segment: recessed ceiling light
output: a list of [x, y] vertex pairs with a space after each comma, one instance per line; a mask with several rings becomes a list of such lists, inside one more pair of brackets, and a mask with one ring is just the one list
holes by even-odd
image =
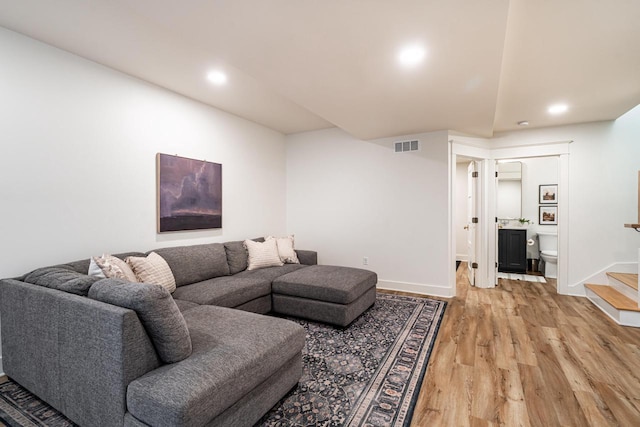
[[525, 120], [521, 121], [518, 121], [517, 124], [521, 126], [528, 126], [529, 124], [529, 122]]
[[567, 111], [569, 107], [565, 104], [556, 104], [554, 105], [553, 105], [548, 108], [548, 112], [555, 115], [557, 114], [561, 114]]
[[218, 70], [216, 70], [208, 73], [207, 78], [210, 82], [216, 85], [222, 85], [226, 83], [227, 82], [227, 78], [226, 74]]
[[409, 67], [414, 66], [421, 62], [424, 58], [426, 53], [424, 48], [420, 46], [416, 45], [404, 47], [399, 53], [398, 56], [398, 60], [401, 65]]

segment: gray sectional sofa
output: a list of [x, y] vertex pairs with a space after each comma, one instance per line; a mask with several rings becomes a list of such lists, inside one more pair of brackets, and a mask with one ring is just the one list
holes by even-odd
[[[290, 305], [304, 298], [306, 285], [287, 282], [286, 276], [317, 264], [316, 252], [296, 250], [300, 263], [247, 271], [247, 253], [241, 241], [159, 249], [154, 251], [165, 259], [175, 278], [177, 289], [171, 294], [160, 286], [129, 283], [118, 279], [102, 279], [86, 275], [91, 261], [85, 260], [36, 270], [19, 278], [0, 280], [0, 305], [3, 363], [7, 375], [82, 426], [251, 426], [297, 384], [302, 372], [302, 353], [305, 337], [304, 329], [296, 323], [278, 317], [261, 315], [272, 311], [273, 283], [279, 281], [281, 287], [292, 286], [295, 301], [289, 304], [280, 297], [281, 313], [303, 315]], [[354, 269], [342, 269], [357, 290], [346, 294], [333, 285], [329, 286], [326, 313], [338, 315], [337, 325], [350, 321], [375, 302], [375, 273]], [[339, 271], [334, 266], [327, 279], [333, 284]], [[145, 256], [141, 253], [125, 253], [116, 257]], [[318, 294], [316, 285], [309, 295]]]

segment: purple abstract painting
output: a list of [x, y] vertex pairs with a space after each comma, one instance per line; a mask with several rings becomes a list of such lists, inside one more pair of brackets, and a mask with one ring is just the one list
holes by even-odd
[[158, 153], [157, 158], [158, 192], [158, 232], [222, 228], [222, 165], [215, 163]]

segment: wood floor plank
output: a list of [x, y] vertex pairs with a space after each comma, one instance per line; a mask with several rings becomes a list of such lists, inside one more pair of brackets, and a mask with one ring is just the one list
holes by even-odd
[[451, 374], [451, 383], [456, 383], [458, 387], [450, 389], [449, 400], [444, 408], [442, 420], [443, 424], [438, 424], [429, 420], [421, 425], [464, 426], [470, 426], [472, 422], [471, 407], [473, 399], [472, 386], [473, 388], [473, 367], [460, 364], [456, 364], [452, 367]]
[[524, 393], [518, 369], [499, 369], [500, 374], [499, 378], [500, 382], [499, 386], [500, 404], [498, 408], [498, 424], [506, 426], [521, 426], [523, 427], [530, 426], [528, 413], [524, 397]]
[[519, 370], [528, 414], [530, 422], [533, 427], [545, 427], [560, 426], [553, 406], [552, 397], [548, 392], [544, 375], [537, 366], [524, 365], [520, 365]]
[[509, 316], [508, 320], [516, 356], [516, 361], [521, 364], [526, 364], [532, 366], [537, 366], [536, 354], [532, 345], [530, 336], [528, 334], [523, 318], [518, 316]]
[[471, 304], [466, 307], [459, 326], [459, 330], [457, 335], [458, 339], [458, 346], [456, 354], [455, 362], [469, 366], [473, 366], [475, 357], [476, 345], [475, 341], [478, 324], [478, 314], [479, 308], [478, 304]]
[[442, 341], [434, 348], [434, 352], [439, 354], [439, 358], [430, 363], [428, 369], [427, 374], [423, 382], [422, 388], [429, 391], [423, 399], [423, 403], [424, 411], [414, 413], [413, 421], [420, 424], [424, 419], [443, 418], [445, 408], [451, 398], [450, 393], [451, 391], [448, 385], [453, 380], [451, 361], [455, 359], [455, 353], [457, 347], [455, 343]]
[[596, 383], [596, 386], [600, 395], [604, 400], [620, 426], [636, 426], [640, 425], [640, 420], [637, 411], [631, 403], [627, 400], [625, 396], [622, 396], [615, 392], [608, 384], [600, 383]]
[[579, 361], [575, 358], [573, 353], [568, 348], [566, 342], [562, 339], [560, 331], [555, 328], [542, 328], [551, 346], [563, 372], [568, 381], [571, 388], [574, 392], [581, 391], [593, 393], [591, 382], [580, 365]]
[[503, 369], [517, 370], [517, 361], [515, 355], [515, 350], [511, 336], [511, 334], [506, 315], [499, 312], [492, 315], [492, 322], [494, 341], [496, 367]]
[[578, 391], [575, 394], [589, 425], [594, 426], [617, 426], [618, 424], [610, 410], [602, 400], [594, 393]]
[[489, 345], [485, 346], [480, 346], [476, 349], [473, 373], [473, 380], [471, 408], [471, 415], [494, 423], [497, 419], [498, 398], [499, 400], [498, 389], [499, 381], [497, 376], [499, 371], [493, 369], [494, 361], [494, 354], [493, 346]]

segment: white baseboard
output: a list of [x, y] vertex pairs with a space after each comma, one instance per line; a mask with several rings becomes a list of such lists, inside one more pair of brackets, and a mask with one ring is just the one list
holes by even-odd
[[454, 290], [448, 287], [439, 286], [423, 284], [412, 283], [391, 281], [379, 280], [377, 284], [378, 289], [392, 290], [404, 292], [409, 292], [427, 296], [435, 296], [447, 298], [450, 298], [454, 296]]

